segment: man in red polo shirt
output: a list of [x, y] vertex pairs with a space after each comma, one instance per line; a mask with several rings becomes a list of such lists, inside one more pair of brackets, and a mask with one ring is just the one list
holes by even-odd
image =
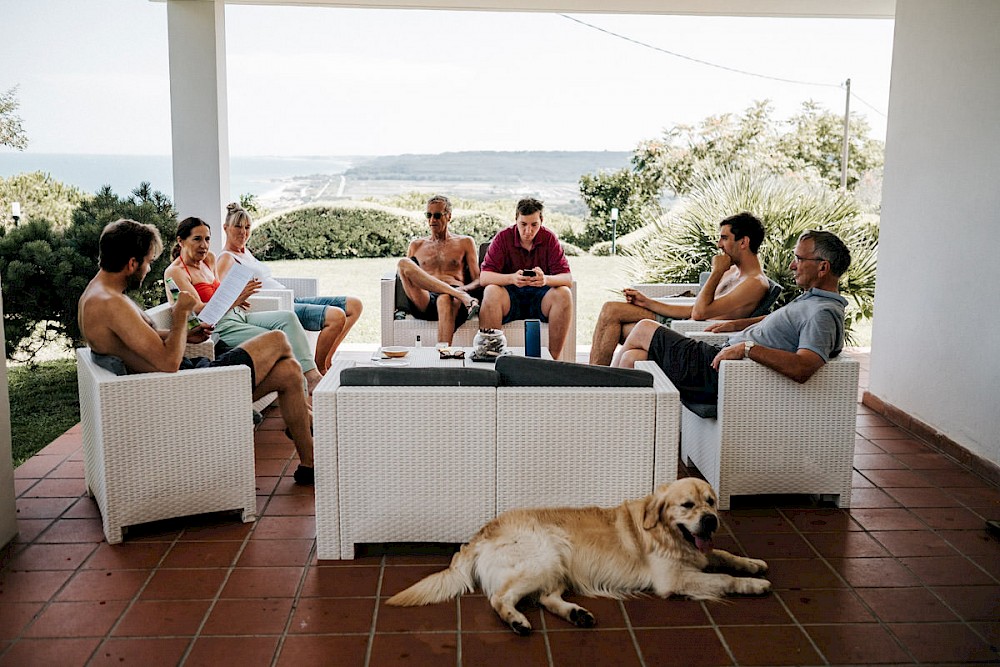
[[537, 199], [526, 198], [519, 201], [516, 208], [515, 224], [500, 231], [493, 239], [481, 267], [480, 284], [485, 287], [480, 313], [480, 328], [497, 330], [504, 323], [520, 319], [536, 318], [549, 323], [548, 347], [553, 359], [559, 359], [574, 315], [571, 289], [572, 279], [569, 265], [556, 235], [543, 225], [543, 203]]

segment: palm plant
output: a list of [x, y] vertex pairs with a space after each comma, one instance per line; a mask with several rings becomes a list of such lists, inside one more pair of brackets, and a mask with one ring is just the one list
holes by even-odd
[[878, 238], [878, 223], [863, 216], [857, 203], [851, 195], [807, 184], [791, 177], [777, 177], [754, 171], [730, 171], [718, 176], [699, 180], [677, 208], [655, 224], [653, 233], [627, 250], [633, 259], [629, 272], [633, 282], [697, 282], [699, 274], [711, 269], [711, 257], [717, 253], [718, 225], [725, 217], [746, 210], [760, 218], [767, 231], [759, 253], [760, 262], [768, 276], [783, 286], [783, 292], [776, 306], [781, 307], [801, 293], [794, 282], [790, 267], [798, 237], [808, 229], [822, 229], [837, 234], [851, 249], [852, 263], [846, 275], [841, 278], [841, 292], [849, 302], [846, 319], [848, 343], [853, 342], [852, 329], [858, 321], [872, 318]]

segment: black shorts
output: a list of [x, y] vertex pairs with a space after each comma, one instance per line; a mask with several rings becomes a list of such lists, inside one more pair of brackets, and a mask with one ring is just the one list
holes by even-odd
[[[406, 309], [414, 318], [429, 321], [439, 321], [439, 314], [437, 308], [437, 299], [442, 295], [441, 293], [429, 292], [429, 302], [426, 310], [420, 311], [414, 303], [407, 296], [406, 299], [408, 305]], [[468, 309], [461, 304], [456, 312], [455, 321], [455, 325], [456, 329], [468, 320]], [[408, 258], [419, 266], [418, 260], [414, 257]]]
[[718, 372], [712, 368], [711, 362], [722, 348], [690, 338], [667, 327], [660, 326], [654, 333], [649, 346], [649, 359], [656, 362], [679, 391], [682, 399], [690, 402], [716, 404], [718, 392]]
[[251, 375], [251, 382], [252, 388], [256, 388], [256, 383], [255, 370], [252, 357], [243, 348], [235, 347], [213, 360], [208, 359], [207, 357], [183, 358], [179, 370], [186, 370], [198, 368], [208, 368], [243, 365], [249, 367]]

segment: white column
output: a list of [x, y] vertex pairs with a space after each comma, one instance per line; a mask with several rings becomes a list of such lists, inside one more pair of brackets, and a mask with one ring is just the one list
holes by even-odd
[[1000, 3], [995, 0], [966, 0], [946, 3], [935, 0], [901, 0], [897, 2], [887, 136], [870, 379], [871, 393], [932, 427], [979, 457], [1000, 465], [1000, 414], [997, 397], [1000, 359], [996, 352], [1000, 322], [1000, 296], [996, 284], [996, 240], [1000, 202], [1000, 126], [997, 122], [1000, 105], [1000, 41]]
[[[11, 437], [11, 425], [6, 358], [0, 366], [0, 548], [11, 541], [17, 533]], [[0, 351], [5, 348], [4, 332], [0, 327]], [[0, 322], [3, 318], [3, 304], [0, 298]]]
[[[180, 219], [190, 216], [200, 217], [212, 226], [212, 250], [218, 252], [221, 248], [223, 236], [221, 226], [224, 210], [229, 198], [229, 161], [225, 37], [225, 3], [221, 0], [198, 1], [186, 0], [167, 0], [171, 111], [174, 202]], [[168, 248], [173, 243], [165, 238]]]

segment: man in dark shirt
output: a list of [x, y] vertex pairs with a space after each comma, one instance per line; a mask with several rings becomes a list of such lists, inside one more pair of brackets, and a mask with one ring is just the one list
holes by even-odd
[[480, 282], [485, 288], [480, 314], [480, 326], [485, 329], [498, 329], [504, 323], [520, 319], [536, 318], [549, 323], [548, 347], [553, 359], [560, 359], [573, 316], [572, 279], [569, 265], [556, 235], [543, 225], [543, 202], [532, 198], [519, 200], [516, 210], [515, 224], [499, 232], [491, 243], [481, 268]]

